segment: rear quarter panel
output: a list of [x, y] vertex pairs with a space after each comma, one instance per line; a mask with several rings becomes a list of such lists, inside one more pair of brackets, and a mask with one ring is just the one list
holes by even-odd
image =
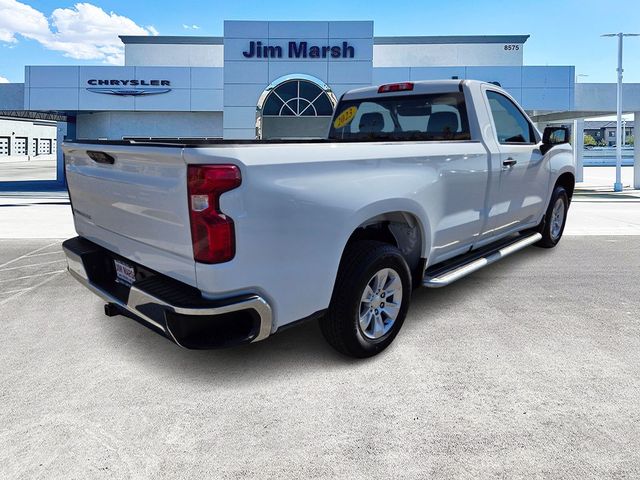
[[[318, 145], [302, 144], [282, 146], [270, 145], [185, 149], [184, 156], [186, 163], [233, 163], [241, 168], [243, 180], [241, 187], [223, 195], [220, 208], [235, 221], [237, 248], [233, 261], [218, 265], [196, 264], [197, 285], [211, 299], [234, 293], [258, 292], [269, 300], [274, 310], [275, 328], [312, 314], [328, 306], [341, 257], [348, 238], [359, 225], [380, 214], [397, 211], [406, 212], [414, 216], [421, 228], [423, 257], [429, 256], [433, 248], [434, 231], [447, 215], [446, 201], [452, 202], [450, 184], [460, 181], [459, 169], [474, 168], [487, 169], [486, 151], [479, 142], [445, 143], [343, 143]], [[465, 195], [464, 188], [456, 188], [456, 194]], [[482, 209], [483, 201], [480, 197], [478, 207]]]

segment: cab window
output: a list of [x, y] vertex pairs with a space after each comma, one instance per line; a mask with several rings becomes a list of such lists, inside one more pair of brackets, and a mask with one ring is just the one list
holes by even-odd
[[512, 144], [529, 144], [537, 142], [531, 124], [511, 100], [505, 96], [495, 91], [487, 91], [487, 96], [491, 112], [493, 117], [498, 140], [499, 143]]
[[390, 133], [394, 131], [394, 124], [389, 111], [378, 103], [365, 101], [360, 104], [351, 124], [351, 132], [356, 133], [369, 133], [370, 129], [375, 129], [380, 132]]
[[449, 92], [451, 93], [379, 96], [367, 99], [342, 101], [338, 107], [329, 132], [329, 139], [344, 141], [377, 141], [381, 140], [392, 141], [470, 141], [470, 132], [464, 96], [462, 92]]

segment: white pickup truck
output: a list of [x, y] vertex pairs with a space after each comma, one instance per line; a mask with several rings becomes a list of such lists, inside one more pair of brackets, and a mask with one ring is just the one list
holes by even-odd
[[300, 320], [318, 318], [325, 338], [340, 352], [357, 357], [373, 356], [391, 343], [402, 326], [414, 287], [442, 287], [530, 244], [553, 248], [561, 238], [575, 181], [571, 149], [566, 128], [546, 128], [543, 138], [513, 98], [499, 87], [479, 81], [406, 82], [353, 90], [341, 97], [325, 141], [216, 141], [203, 144], [115, 141], [68, 143], [64, 147], [67, 181], [78, 236], [64, 243], [70, 274], [106, 301], [106, 315], [125, 315], [144, 323], [184, 348], [212, 348], [259, 341]]

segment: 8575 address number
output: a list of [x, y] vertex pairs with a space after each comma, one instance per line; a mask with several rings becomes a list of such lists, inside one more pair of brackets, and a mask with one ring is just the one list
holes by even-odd
[[504, 50], [507, 51], [516, 51], [520, 50], [520, 45], [516, 44], [505, 44], [504, 46]]

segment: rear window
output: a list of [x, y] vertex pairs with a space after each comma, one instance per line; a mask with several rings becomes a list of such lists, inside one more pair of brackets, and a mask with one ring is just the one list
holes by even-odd
[[341, 101], [331, 124], [329, 140], [396, 140], [400, 141], [413, 140], [431, 141], [454, 140], [471, 140], [464, 96], [460, 91], [455, 93], [381, 97], [366, 99]]

